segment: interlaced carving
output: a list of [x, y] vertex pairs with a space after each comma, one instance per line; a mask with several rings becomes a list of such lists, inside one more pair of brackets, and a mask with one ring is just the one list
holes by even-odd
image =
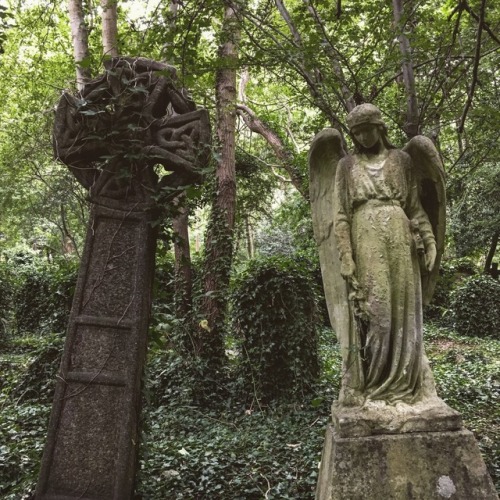
[[[175, 69], [169, 65], [142, 58], [114, 58], [107, 62], [105, 73], [87, 83], [82, 91], [75, 95], [64, 92], [57, 107], [54, 129], [54, 148], [56, 157], [68, 166], [81, 184], [89, 190], [92, 197], [102, 197], [132, 201], [146, 201], [151, 193], [161, 189], [170, 198], [178, 194], [182, 187], [199, 181], [208, 158], [210, 138], [209, 114], [203, 109], [197, 109], [195, 104], [184, 91], [177, 88]], [[163, 166], [166, 171], [160, 180], [155, 171], [157, 165]]]

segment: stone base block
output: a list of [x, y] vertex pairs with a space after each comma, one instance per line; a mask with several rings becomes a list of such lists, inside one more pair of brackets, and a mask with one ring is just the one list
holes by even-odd
[[466, 430], [442, 432], [417, 432], [413, 433], [343, 438], [336, 434], [332, 424], [327, 430], [316, 495], [316, 500], [498, 500], [498, 496], [486, 468], [473, 434]]

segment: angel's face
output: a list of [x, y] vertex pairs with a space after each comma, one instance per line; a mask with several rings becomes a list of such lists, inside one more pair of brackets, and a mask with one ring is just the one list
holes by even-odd
[[363, 148], [368, 149], [372, 148], [379, 142], [380, 138], [380, 133], [377, 125], [371, 124], [363, 124], [355, 127], [351, 131], [355, 139]]

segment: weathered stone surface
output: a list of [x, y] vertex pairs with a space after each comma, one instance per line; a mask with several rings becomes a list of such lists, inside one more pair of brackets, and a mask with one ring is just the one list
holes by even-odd
[[341, 134], [333, 129], [323, 130], [314, 138], [309, 155], [311, 200], [314, 232], [318, 247], [326, 300], [332, 325], [338, 336], [342, 357], [342, 382], [338, 400], [332, 407], [333, 425], [328, 429], [318, 487], [318, 499], [421, 499], [426, 500], [435, 498], [490, 499], [496, 496], [472, 435], [461, 429], [461, 416], [438, 398], [430, 365], [424, 351], [422, 306], [431, 300], [444, 247], [445, 225], [445, 187], [443, 166], [439, 154], [431, 140], [422, 136], [415, 137], [400, 151], [390, 143], [381, 111], [374, 105], [366, 103], [353, 108], [346, 119], [355, 148], [351, 154], [345, 154]]
[[361, 407], [366, 403], [415, 404], [437, 398], [434, 381], [423, 347], [422, 306], [431, 298], [444, 245], [445, 211], [444, 173], [440, 157], [431, 140], [421, 136], [412, 139], [403, 150], [398, 150], [390, 143], [381, 112], [376, 106], [367, 103], [355, 107], [346, 118], [354, 145], [354, 151], [346, 156], [339, 132], [332, 129], [323, 130], [313, 140], [309, 155], [311, 200], [314, 232], [318, 247], [326, 300], [332, 325], [339, 339], [343, 363], [339, 403], [347, 407]]
[[413, 432], [430, 432], [456, 430], [462, 429], [462, 419], [460, 413], [446, 405], [440, 398], [411, 405], [400, 403], [394, 406], [378, 402], [365, 403], [362, 407], [346, 407], [336, 402], [332, 405], [332, 418], [336, 434], [340, 437], [358, 437], [379, 434], [391, 434]]
[[431, 432], [349, 438], [340, 438], [335, 432], [333, 426], [328, 426], [316, 496], [318, 500], [499, 500], [472, 433], [466, 430], [450, 432]]
[[[49, 426], [48, 435], [35, 497], [42, 500], [99, 499], [127, 500], [132, 497], [137, 453], [141, 378], [146, 353], [156, 241], [153, 221], [159, 217], [158, 199], [165, 203], [173, 199], [188, 185], [199, 181], [205, 162], [210, 133], [207, 111], [199, 108], [173, 85], [175, 70], [169, 66], [143, 59], [116, 59], [110, 60], [105, 74], [89, 83], [78, 96], [64, 94], [57, 109], [54, 133], [55, 155], [68, 166], [89, 193], [92, 206], [87, 234]], [[159, 178], [158, 165], [164, 166], [168, 174]]]
[[[145, 356], [154, 262], [155, 236], [150, 224], [150, 216], [145, 212], [133, 213], [94, 205], [91, 216], [94, 230], [89, 230], [76, 290], [60, 372], [61, 381], [57, 384], [46, 447], [36, 497], [43, 499], [57, 498], [128, 499], [132, 493], [135, 468], [140, 400], [140, 380]], [[117, 227], [123, 222], [123, 230], [115, 231], [108, 229]]]

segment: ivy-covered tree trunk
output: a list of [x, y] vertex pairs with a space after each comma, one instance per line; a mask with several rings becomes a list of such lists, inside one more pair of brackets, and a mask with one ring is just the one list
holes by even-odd
[[[185, 204], [185, 198], [184, 194], [176, 198], [178, 213], [172, 218], [172, 226], [174, 234], [175, 277], [176, 315], [180, 318], [186, 318], [191, 314], [192, 302], [192, 276], [191, 257], [189, 241], [189, 237], [188, 218], [189, 212]], [[188, 347], [191, 342], [187, 343]]]
[[236, 197], [235, 146], [236, 110], [236, 68], [238, 60], [239, 27], [235, 9], [227, 2], [220, 34], [221, 43], [219, 50], [220, 67], [216, 75], [217, 137], [218, 143], [215, 192], [206, 240], [204, 270], [204, 296], [202, 306], [202, 312], [204, 316], [203, 326], [198, 329], [198, 343], [199, 353], [207, 362], [209, 368], [217, 369], [222, 363], [224, 356], [223, 326], [227, 302], [227, 295], [233, 252], [233, 236], [235, 219]]
[[86, 82], [90, 77], [90, 73], [88, 65], [89, 50], [88, 41], [88, 30], [85, 21], [82, 0], [68, 0], [68, 8], [73, 47], [73, 51], [76, 67], [77, 88], [81, 90]]

